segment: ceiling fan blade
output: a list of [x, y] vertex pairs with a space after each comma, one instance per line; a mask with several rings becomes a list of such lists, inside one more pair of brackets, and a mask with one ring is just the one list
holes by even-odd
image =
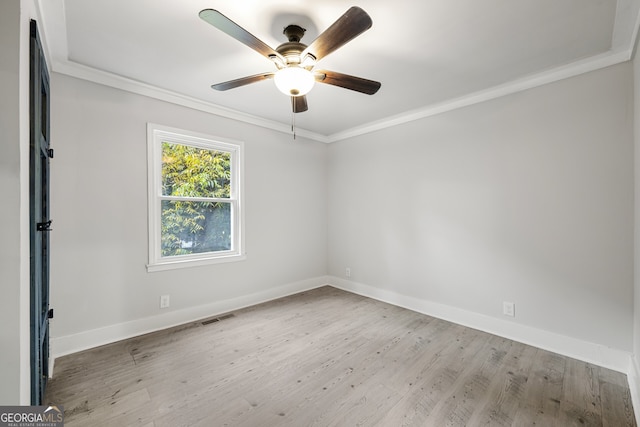
[[205, 9], [199, 12], [200, 18], [215, 27], [261, 54], [269, 59], [274, 56], [279, 58], [286, 62], [282, 56], [272, 48], [260, 40], [243, 28], [218, 11], [213, 9]]
[[304, 112], [308, 110], [308, 106], [306, 97], [307, 96], [304, 95], [300, 96], [291, 97], [293, 113], [299, 113]]
[[324, 70], [317, 70], [314, 72], [316, 81], [322, 83], [333, 85], [370, 95], [375, 94], [381, 86], [380, 82], [375, 81], [353, 76], [332, 71]]
[[221, 91], [225, 91], [234, 88], [269, 79], [273, 78], [275, 73], [269, 72], [264, 73], [240, 78], [216, 84], [212, 85], [211, 87], [216, 90]]
[[313, 41], [301, 54], [302, 59], [308, 53], [314, 56], [317, 61], [334, 51], [365, 31], [369, 29], [372, 25], [372, 20], [368, 14], [362, 9], [356, 6], [353, 6], [328, 28]]

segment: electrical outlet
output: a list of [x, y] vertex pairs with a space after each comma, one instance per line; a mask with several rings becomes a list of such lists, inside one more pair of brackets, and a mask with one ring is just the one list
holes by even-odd
[[160, 296], [160, 307], [161, 309], [168, 308], [170, 305], [170, 296], [168, 295], [164, 295]]
[[515, 317], [515, 304], [512, 302], [505, 302], [507, 301], [503, 302], [503, 314], [507, 316], [514, 317]]
[[351, 276], [351, 270], [348, 266], [345, 271], [345, 276], [348, 278], [352, 277]]

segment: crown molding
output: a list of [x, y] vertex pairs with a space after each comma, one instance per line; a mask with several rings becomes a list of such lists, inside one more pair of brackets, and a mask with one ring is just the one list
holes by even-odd
[[[401, 114], [329, 135], [324, 135], [304, 129], [297, 129], [295, 135], [319, 142], [332, 143], [378, 131], [472, 105], [530, 89], [627, 61], [631, 58], [631, 50], [616, 52], [609, 52], [556, 68], [454, 99], [405, 112]], [[145, 83], [69, 61], [56, 61], [52, 67], [53, 71], [70, 76], [160, 100], [287, 134], [292, 134], [290, 125], [252, 115], [174, 92]]]
[[537, 87], [617, 64], [628, 61], [631, 56], [629, 51], [613, 52], [609, 52], [529, 76], [450, 100], [416, 109], [391, 117], [373, 122], [337, 133], [328, 136], [328, 143], [336, 142], [388, 128], [476, 104]]
[[[608, 52], [581, 60], [460, 97], [429, 105], [380, 120], [328, 135], [317, 133], [301, 128], [296, 129], [297, 136], [324, 143], [332, 143], [393, 127], [406, 123], [523, 91], [631, 60], [633, 54], [640, 24], [640, 0], [618, 0], [611, 48]], [[66, 27], [64, 9], [64, 0], [35, 0], [36, 7], [43, 23], [45, 34], [45, 41], [50, 38], [56, 39], [55, 50], [49, 45], [45, 45], [45, 53], [53, 71], [59, 73], [127, 91], [257, 126], [291, 135], [291, 125], [266, 119], [195, 98], [74, 62], [68, 59]]]
[[[190, 108], [227, 118], [288, 134], [292, 134], [290, 125], [262, 118], [198, 99], [142, 82], [70, 61], [55, 61], [52, 66], [53, 71], [62, 74], [141, 95]], [[321, 142], [328, 142], [328, 137], [303, 129], [296, 129], [296, 135]]]

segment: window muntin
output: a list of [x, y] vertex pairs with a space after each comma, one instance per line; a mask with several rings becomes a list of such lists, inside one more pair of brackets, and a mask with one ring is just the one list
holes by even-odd
[[242, 233], [241, 187], [242, 143], [150, 124], [148, 129], [149, 159], [149, 256], [148, 271], [244, 259]]

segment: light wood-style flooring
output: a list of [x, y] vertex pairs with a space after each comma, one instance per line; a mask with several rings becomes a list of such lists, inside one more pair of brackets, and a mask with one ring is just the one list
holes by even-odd
[[59, 358], [48, 387], [46, 403], [64, 405], [66, 427], [81, 426], [241, 426], [254, 427], [289, 426], [587, 426], [636, 426], [626, 376], [620, 373], [333, 288], [324, 287], [199, 322], [192, 323]]

